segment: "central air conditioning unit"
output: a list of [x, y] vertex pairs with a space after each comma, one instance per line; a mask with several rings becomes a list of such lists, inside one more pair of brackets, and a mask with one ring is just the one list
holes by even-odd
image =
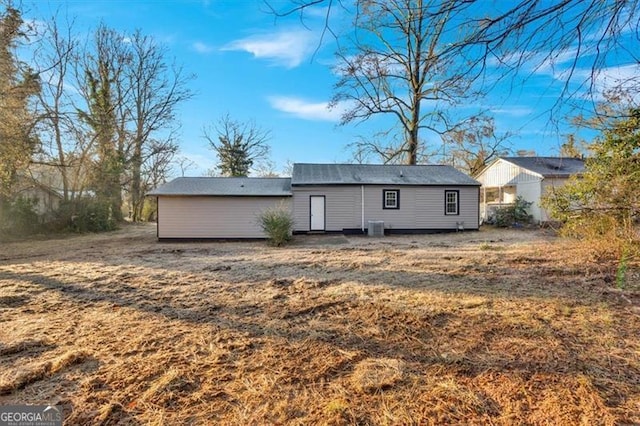
[[384, 235], [384, 221], [368, 221], [368, 236], [371, 237], [383, 237]]

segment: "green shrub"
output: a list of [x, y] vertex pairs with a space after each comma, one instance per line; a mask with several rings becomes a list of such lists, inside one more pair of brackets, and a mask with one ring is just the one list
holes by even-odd
[[0, 234], [9, 236], [26, 235], [36, 234], [42, 230], [40, 218], [35, 209], [36, 200], [21, 197], [17, 197], [16, 199], [4, 204], [0, 217], [2, 220], [0, 224]]
[[91, 198], [81, 198], [74, 200], [62, 203], [59, 208], [56, 215], [56, 219], [52, 225], [52, 227], [59, 231], [69, 231], [81, 233], [88, 232], [103, 232], [117, 229], [117, 222], [111, 210], [111, 206], [109, 202], [101, 201]]
[[495, 212], [495, 222], [496, 226], [503, 227], [516, 226], [530, 223], [533, 217], [529, 214], [528, 210], [533, 203], [525, 201], [521, 196], [518, 196], [513, 205], [498, 208]]
[[290, 209], [283, 204], [267, 210], [266, 210], [259, 215], [258, 220], [262, 229], [268, 237], [271, 244], [275, 246], [281, 246], [287, 243], [291, 239], [294, 222]]

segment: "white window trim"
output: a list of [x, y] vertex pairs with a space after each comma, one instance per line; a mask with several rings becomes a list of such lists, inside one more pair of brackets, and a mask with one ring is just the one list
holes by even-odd
[[[450, 215], [455, 216], [459, 215], [459, 191], [457, 190], [446, 190], [445, 193], [445, 215]], [[453, 212], [449, 211], [449, 207], [452, 205], [455, 206], [455, 212]], [[450, 202], [449, 197], [452, 193], [455, 197], [455, 199], [451, 201]]]
[[[391, 189], [386, 189], [384, 190], [383, 191], [383, 209], [396, 210], [400, 208], [399, 202], [400, 192], [399, 190]], [[393, 200], [394, 204], [392, 205], [388, 204], [389, 198], [388, 199], [388, 194], [393, 194], [394, 196]]]

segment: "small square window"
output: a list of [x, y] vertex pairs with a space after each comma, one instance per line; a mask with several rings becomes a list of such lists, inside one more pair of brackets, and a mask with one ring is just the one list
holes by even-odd
[[399, 203], [399, 190], [383, 190], [383, 209], [399, 209], [400, 204]]
[[459, 215], [459, 191], [455, 191], [451, 190], [452, 191], [445, 191], [445, 215]]

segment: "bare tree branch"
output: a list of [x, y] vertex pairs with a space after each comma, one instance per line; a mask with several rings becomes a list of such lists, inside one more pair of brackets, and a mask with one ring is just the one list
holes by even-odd
[[219, 160], [217, 168], [224, 176], [248, 176], [251, 169], [257, 162], [268, 158], [270, 148], [267, 143], [270, 138], [270, 132], [260, 128], [253, 122], [244, 123], [234, 120], [227, 114], [218, 120], [216, 124], [203, 128], [203, 136], [217, 155]]
[[490, 117], [480, 115], [469, 118], [444, 135], [444, 143], [447, 150], [443, 155], [442, 161], [464, 171], [472, 176], [477, 174], [489, 163], [498, 157], [509, 153], [510, 147], [507, 141], [512, 136], [510, 133], [500, 134], [495, 133], [495, 121]]
[[[419, 25], [410, 26], [418, 9], [431, 31], [430, 35], [436, 41], [441, 24], [441, 43], [432, 45], [435, 49], [420, 45], [430, 60], [437, 78], [454, 88], [464, 81], [480, 95], [496, 88], [499, 83], [511, 82], [512, 90], [520, 87], [521, 81], [545, 72], [562, 85], [555, 102], [549, 111], [552, 122], [564, 118], [568, 107], [596, 110], [595, 105], [605, 90], [623, 89], [638, 92], [640, 88], [640, 56], [634, 47], [640, 42], [640, 0], [603, 1], [599, 0], [562, 0], [551, 2], [536, 0], [520, 0], [513, 2], [480, 2], [467, 0], [433, 1], [410, 0], [400, 1], [355, 0], [351, 11], [358, 31], [368, 22], [369, 36], [356, 34], [350, 43], [360, 49], [361, 58], [345, 52], [341, 55], [344, 64], [343, 73], [351, 76], [350, 85], [362, 86], [363, 79], [353, 75], [355, 70], [368, 68], [362, 60], [377, 51], [380, 61], [408, 64], [403, 74], [421, 78], [407, 79], [418, 85], [427, 74], [418, 74], [411, 57], [418, 58], [411, 45], [403, 46], [408, 55], [386, 55], [382, 52], [400, 52], [399, 45], [381, 42], [377, 50], [362, 49], [370, 39], [397, 33], [414, 36], [414, 29], [425, 29]], [[353, 97], [365, 100], [356, 104], [355, 111], [350, 111], [344, 116], [345, 122], [365, 120], [373, 113], [389, 114], [389, 105], [399, 108], [401, 101], [376, 96], [360, 87], [358, 92], [353, 91]], [[275, 16], [302, 15], [307, 9], [331, 5], [333, 0], [293, 0]], [[636, 69], [631, 75], [614, 80], [607, 75], [610, 66], [621, 62]], [[459, 101], [460, 93], [443, 91], [434, 96], [424, 93], [424, 99], [445, 99], [449, 102]], [[389, 87], [374, 79], [372, 86], [379, 94], [387, 94]], [[398, 117], [404, 133], [413, 129], [411, 121]], [[399, 73], [386, 67], [384, 77], [397, 77]], [[336, 87], [339, 94], [346, 89], [354, 89], [343, 82]], [[452, 77], [448, 80], [442, 77], [444, 71]], [[406, 109], [398, 109], [407, 118]], [[411, 103], [407, 94], [402, 100]], [[346, 99], [338, 95], [334, 101]], [[327, 26], [331, 27], [335, 24], [328, 21]], [[591, 105], [586, 102], [590, 95]]]
[[367, 149], [387, 162], [400, 160], [415, 165], [426, 141], [421, 137], [423, 133], [444, 134], [450, 129], [446, 110], [460, 102], [470, 93], [470, 82], [451, 66], [450, 59], [439, 54], [445, 44], [445, 32], [450, 22], [450, 10], [448, 2], [411, 0], [358, 1], [359, 8], [354, 21], [355, 34], [350, 43], [338, 53], [340, 78], [331, 105], [345, 104], [349, 106], [342, 116], [341, 124], [366, 121], [377, 115], [393, 117], [402, 136], [393, 146], [387, 141], [378, 146], [369, 139], [366, 143], [356, 142], [358, 152]]

